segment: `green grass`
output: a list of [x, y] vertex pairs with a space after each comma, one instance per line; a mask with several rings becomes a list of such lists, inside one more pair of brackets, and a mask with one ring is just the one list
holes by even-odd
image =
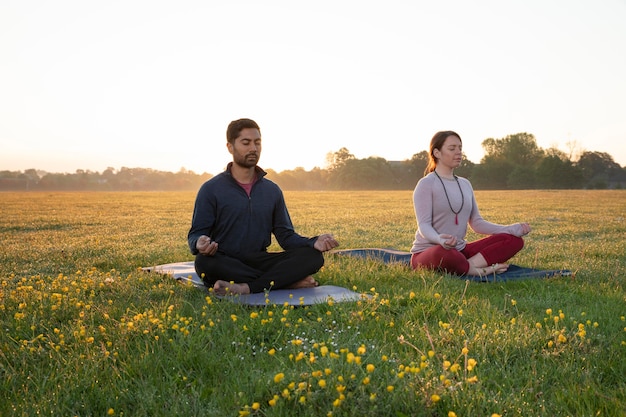
[[[195, 193], [1, 193], [0, 231], [0, 415], [155, 416], [163, 415], [268, 416], [568, 416], [626, 416], [626, 191], [485, 191], [476, 193], [484, 218], [501, 224], [527, 220], [533, 227], [523, 251], [512, 261], [525, 266], [572, 269], [574, 276], [506, 283], [480, 284], [432, 272], [413, 272], [400, 266], [329, 255], [317, 279], [323, 283], [346, 286], [371, 297], [358, 302], [320, 304], [308, 307], [248, 307], [219, 300], [202, 291], [157, 274], [141, 272], [140, 267], [192, 259], [185, 244]], [[344, 248], [377, 246], [409, 250], [416, 229], [410, 192], [287, 192], [286, 197], [296, 229], [304, 235], [333, 232]]]

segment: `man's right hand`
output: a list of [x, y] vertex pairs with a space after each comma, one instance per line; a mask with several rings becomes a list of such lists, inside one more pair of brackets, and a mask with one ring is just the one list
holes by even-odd
[[205, 235], [201, 235], [198, 239], [196, 243], [196, 249], [202, 254], [208, 256], [213, 256], [217, 252], [218, 246], [217, 242], [211, 240], [211, 238]]

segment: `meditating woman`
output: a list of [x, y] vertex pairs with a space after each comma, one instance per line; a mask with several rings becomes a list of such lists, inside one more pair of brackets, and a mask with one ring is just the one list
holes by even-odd
[[[418, 226], [411, 251], [411, 265], [413, 269], [424, 268], [445, 271], [452, 274], [482, 276], [501, 273], [507, 270], [508, 266], [506, 262], [522, 249], [524, 244], [522, 237], [530, 232], [531, 228], [528, 223], [517, 223], [505, 226], [488, 222], [481, 217], [470, 181], [455, 175], [454, 170], [462, 162], [462, 142], [460, 136], [452, 131], [442, 131], [435, 134], [430, 142], [429, 161], [423, 178], [419, 180], [413, 194], [414, 207]], [[473, 242], [465, 242], [468, 223], [474, 232], [488, 236]]]

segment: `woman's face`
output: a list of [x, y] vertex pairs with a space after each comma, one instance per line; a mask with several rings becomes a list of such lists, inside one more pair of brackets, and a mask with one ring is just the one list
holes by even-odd
[[437, 164], [452, 169], [456, 168], [462, 163], [462, 141], [456, 136], [450, 134], [445, 140], [440, 149], [434, 149], [433, 154], [437, 160]]

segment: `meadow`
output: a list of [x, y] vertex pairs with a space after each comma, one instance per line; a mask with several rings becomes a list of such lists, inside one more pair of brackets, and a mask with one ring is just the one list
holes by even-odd
[[[484, 218], [497, 223], [529, 222], [533, 228], [523, 251], [512, 260], [515, 264], [546, 269], [570, 269], [574, 275], [514, 282], [471, 283], [459, 277], [327, 254], [325, 267], [315, 276], [321, 283], [344, 286], [370, 297], [345, 303], [328, 302], [306, 307], [275, 305], [248, 307], [215, 298], [212, 294], [155, 273], [142, 272], [141, 267], [193, 259], [185, 243], [196, 193], [0, 193], [0, 416], [62, 415], [67, 416], [354, 416], [626, 416], [626, 191], [477, 191], [476, 196]], [[373, 192], [286, 192], [285, 196], [297, 231], [306, 236], [332, 231], [343, 248], [389, 247], [408, 251], [416, 228], [410, 191]]]

